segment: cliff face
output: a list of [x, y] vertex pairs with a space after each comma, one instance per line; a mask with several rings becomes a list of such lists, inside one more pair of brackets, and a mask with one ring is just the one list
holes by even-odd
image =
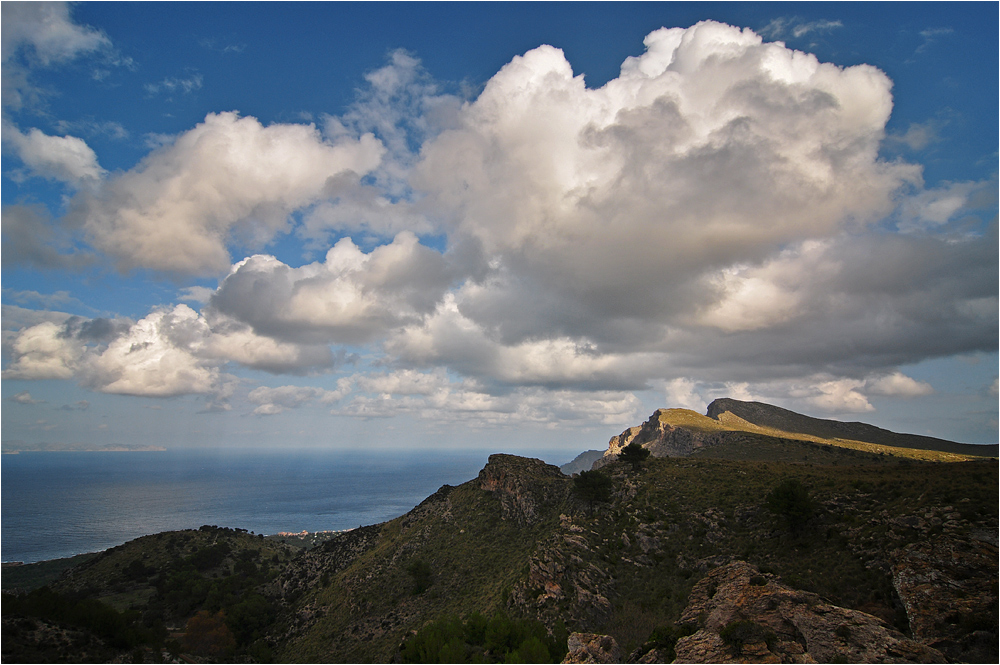
[[481, 471], [478, 478], [480, 488], [493, 494], [500, 502], [503, 518], [524, 525], [536, 523], [540, 518], [544, 508], [564, 499], [568, 494], [565, 475], [555, 466], [547, 464], [537, 459], [530, 459], [504, 454], [495, 454], [490, 456], [487, 464]]
[[664, 410], [656, 410], [643, 425], [630, 428], [611, 438], [603, 457], [595, 462], [592, 468], [598, 469], [614, 461], [624, 447], [634, 443], [646, 448], [656, 457], [682, 457], [689, 456], [698, 449], [713, 446], [726, 440], [732, 433], [723, 431], [709, 431], [673, 425], [663, 418]]

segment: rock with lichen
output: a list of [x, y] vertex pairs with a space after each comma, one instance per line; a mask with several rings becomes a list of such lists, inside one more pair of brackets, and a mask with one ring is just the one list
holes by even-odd
[[874, 615], [829, 604], [816, 594], [790, 588], [771, 574], [763, 574], [751, 564], [739, 561], [711, 570], [693, 589], [679, 623], [698, 630], [693, 634], [679, 639], [676, 645], [676, 662], [794, 662], [801, 663], [834, 661], [882, 663], [945, 662], [941, 652], [905, 636]]

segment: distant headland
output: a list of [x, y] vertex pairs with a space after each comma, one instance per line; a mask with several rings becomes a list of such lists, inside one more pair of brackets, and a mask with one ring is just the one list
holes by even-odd
[[140, 444], [115, 444], [99, 445], [79, 443], [72, 444], [60, 443], [39, 443], [35, 444], [18, 441], [4, 441], [0, 450], [3, 454], [18, 454], [24, 452], [136, 452], [167, 451], [163, 446]]

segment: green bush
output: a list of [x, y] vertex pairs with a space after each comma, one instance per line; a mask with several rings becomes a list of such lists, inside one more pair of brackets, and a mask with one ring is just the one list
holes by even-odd
[[430, 565], [426, 562], [422, 560], [415, 560], [408, 565], [407, 571], [413, 578], [414, 584], [412, 591], [412, 595], [419, 595], [428, 589], [433, 582], [432, 571]]
[[399, 656], [403, 663], [490, 662], [494, 663], [515, 662], [527, 663], [560, 662], [566, 654], [566, 629], [556, 630], [555, 636], [550, 636], [542, 622], [527, 619], [516, 620], [499, 613], [488, 619], [477, 613], [472, 613], [464, 622], [456, 616], [447, 616], [428, 624], [403, 644]]
[[766, 499], [766, 505], [769, 510], [786, 521], [791, 531], [796, 532], [800, 531], [815, 511], [815, 503], [807, 490], [798, 479], [790, 478], [783, 481], [769, 493]]
[[661, 626], [653, 630], [644, 646], [643, 650], [647, 652], [655, 649], [660, 651], [666, 662], [672, 662], [676, 656], [675, 647], [678, 640], [682, 637], [688, 636], [694, 633], [696, 629], [690, 626], [679, 627], [675, 625], [669, 625], [665, 626]]
[[770, 650], [776, 642], [776, 635], [764, 626], [748, 620], [733, 622], [724, 627], [719, 634], [724, 643], [732, 649], [736, 655], [740, 655], [744, 645], [761, 642], [765, 642]]

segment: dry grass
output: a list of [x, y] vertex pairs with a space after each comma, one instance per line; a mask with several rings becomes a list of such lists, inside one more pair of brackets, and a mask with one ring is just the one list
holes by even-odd
[[755, 425], [729, 412], [722, 413], [717, 420], [691, 410], [690, 409], [660, 409], [659, 414], [660, 422], [676, 427], [682, 427], [704, 432], [736, 431], [754, 433], [779, 438], [809, 442], [871, 453], [924, 461], [945, 462], [958, 462], [982, 459], [974, 456], [937, 451], [896, 447], [838, 438], [825, 438], [807, 434], [789, 432], [773, 428]]

